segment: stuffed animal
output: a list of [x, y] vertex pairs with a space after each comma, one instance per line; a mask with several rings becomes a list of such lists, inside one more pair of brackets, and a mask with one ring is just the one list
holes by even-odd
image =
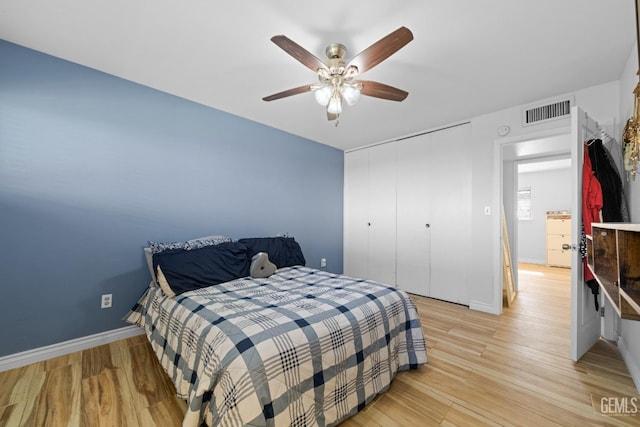
[[253, 256], [250, 268], [250, 276], [253, 278], [266, 278], [272, 275], [277, 269], [276, 265], [271, 262], [270, 261], [266, 252], [260, 252]]

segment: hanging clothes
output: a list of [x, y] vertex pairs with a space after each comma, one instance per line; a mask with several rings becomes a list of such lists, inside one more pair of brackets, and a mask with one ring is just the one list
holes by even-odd
[[624, 162], [623, 149], [614, 138], [610, 136], [603, 132], [601, 138], [603, 142], [603, 146], [607, 152], [609, 156], [609, 158], [623, 182], [624, 182], [624, 174], [620, 172], [624, 172]]
[[[601, 222], [601, 210], [603, 207], [603, 194], [601, 186], [592, 168], [591, 161], [587, 144], [585, 143], [582, 177], [582, 220], [584, 233], [588, 234], [592, 234], [592, 222]], [[585, 282], [591, 289], [597, 304], [597, 295], [598, 287], [591, 286], [595, 277], [587, 265], [586, 250], [586, 237], [583, 236], [581, 240], [581, 252], [583, 255], [583, 278]]]
[[621, 203], [620, 210], [622, 222], [629, 222], [631, 221], [628, 207], [627, 198], [625, 193], [623, 175], [620, 171], [623, 160], [622, 151], [617, 142], [612, 138], [607, 135], [603, 140], [602, 146], [605, 155], [608, 159], [612, 169], [620, 182], [621, 188]]
[[[583, 219], [584, 231], [588, 234], [592, 233], [591, 222], [628, 222], [630, 219], [624, 190], [618, 169], [611, 154], [599, 138], [586, 142], [583, 170]], [[587, 259], [583, 257], [583, 270], [585, 285], [590, 288], [594, 298], [595, 310], [599, 310], [598, 296], [599, 292], [599, 285], [593, 274], [587, 265]]]
[[[622, 212], [627, 212], [622, 182], [616, 168], [612, 166], [612, 161], [604, 147], [601, 139], [596, 139], [588, 142], [588, 151], [592, 169], [595, 177], [601, 185], [602, 195], [602, 222], [628, 222], [628, 217], [626, 219]], [[587, 231], [588, 235], [591, 232]]]
[[590, 235], [592, 231], [591, 223], [595, 222], [601, 222], [601, 211], [603, 207], [603, 191], [600, 183], [596, 176], [592, 167], [588, 146], [585, 144], [583, 165], [582, 188], [582, 217], [585, 233]]

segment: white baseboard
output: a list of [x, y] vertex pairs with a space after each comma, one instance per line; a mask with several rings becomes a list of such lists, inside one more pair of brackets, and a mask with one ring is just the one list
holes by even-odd
[[132, 325], [79, 338], [50, 345], [10, 355], [0, 357], [0, 372], [12, 369], [64, 355], [135, 336], [145, 333], [143, 329], [137, 326]]
[[618, 342], [618, 348], [623, 359], [638, 391], [640, 394], [640, 368], [637, 364], [632, 355], [625, 345], [622, 337], [619, 337]]
[[495, 307], [494, 305], [488, 304], [482, 302], [474, 301], [470, 301], [469, 306], [470, 309], [487, 313], [492, 314], [500, 315], [501, 313], [500, 311], [501, 307]]

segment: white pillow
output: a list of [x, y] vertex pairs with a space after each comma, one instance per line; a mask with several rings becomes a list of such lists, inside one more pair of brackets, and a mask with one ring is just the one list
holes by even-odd
[[150, 275], [152, 279], [153, 283], [158, 284], [156, 278], [153, 267], [153, 255], [150, 247], [144, 247], [144, 252]]
[[175, 292], [172, 290], [161, 269], [159, 265], [157, 268], [157, 281], [163, 292], [167, 297], [172, 298], [175, 296]]

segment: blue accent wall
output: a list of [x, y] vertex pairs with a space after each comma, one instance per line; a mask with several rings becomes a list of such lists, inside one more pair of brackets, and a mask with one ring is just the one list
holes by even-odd
[[[142, 250], [148, 240], [163, 241], [184, 240], [205, 235], [224, 234], [236, 238], [290, 234], [300, 243], [309, 266], [319, 267], [321, 257], [327, 258], [329, 271], [342, 272], [343, 155], [342, 151], [69, 62], [0, 40], [0, 290], [0, 356], [27, 350], [126, 326], [121, 320], [149, 284], [149, 276]], [[100, 295], [113, 293], [113, 309], [100, 309]]]

